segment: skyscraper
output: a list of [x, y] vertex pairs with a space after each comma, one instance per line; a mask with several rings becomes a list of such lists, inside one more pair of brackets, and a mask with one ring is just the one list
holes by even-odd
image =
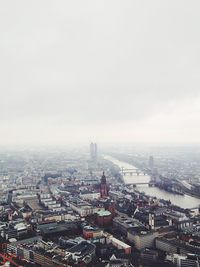
[[154, 160], [153, 156], [150, 156], [149, 159], [149, 168], [151, 171], [152, 172], [153, 172], [154, 166]]
[[90, 146], [90, 158], [92, 162], [96, 163], [97, 161], [97, 144], [95, 143], [91, 143]]

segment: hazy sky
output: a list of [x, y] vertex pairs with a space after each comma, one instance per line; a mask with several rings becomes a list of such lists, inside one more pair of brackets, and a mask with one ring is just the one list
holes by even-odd
[[102, 142], [200, 142], [200, 1], [169, 0], [123, 1], [111, 0], [90, 1], [48, 0], [12, 0], [1, 0], [0, 5], [0, 144], [48, 144], [95, 141]]

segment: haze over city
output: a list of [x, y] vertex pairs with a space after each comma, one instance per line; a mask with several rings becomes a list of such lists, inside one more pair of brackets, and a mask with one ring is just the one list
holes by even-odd
[[141, 1], [131, 0], [73, 0], [34, 0], [5, 0], [0, 2], [0, 202], [0, 267], [187, 267], [200, 267], [200, 78], [200, 2], [180, 0], [145, 0]]
[[0, 89], [0, 144], [66, 144], [72, 142], [79, 142], [88, 143], [91, 139], [98, 142], [193, 143], [200, 143], [200, 95], [199, 91], [200, 53], [199, 15], [200, 1], [194, 1], [115, 1], [54, 1], [50, 0], [38, 1], [10, 1], [0, 2], [0, 31], [1, 35], [0, 50], [0, 68], [1, 74]]

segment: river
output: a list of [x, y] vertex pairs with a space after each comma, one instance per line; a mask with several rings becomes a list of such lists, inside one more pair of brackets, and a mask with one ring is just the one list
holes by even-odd
[[[150, 196], [155, 197], [162, 199], [169, 200], [175, 205], [179, 206], [183, 208], [192, 208], [197, 207], [200, 203], [200, 199], [185, 194], [184, 196], [180, 195], [177, 195], [167, 192], [156, 187], [150, 187], [147, 185], [137, 185], [137, 190], [141, 192], [145, 192], [145, 194]], [[150, 179], [150, 176], [146, 175], [139, 176], [135, 175], [131, 176], [132, 175], [126, 175], [125, 174], [124, 179], [125, 184], [137, 183], [138, 182], [146, 182], [148, 183]], [[128, 163], [121, 161], [117, 160], [117, 159], [110, 156], [105, 156], [104, 158], [110, 161], [121, 168], [128, 169], [137, 169], [136, 167]]]

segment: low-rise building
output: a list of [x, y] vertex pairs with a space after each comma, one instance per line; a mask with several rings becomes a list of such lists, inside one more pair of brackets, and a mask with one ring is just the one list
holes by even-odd
[[195, 247], [191, 245], [187, 244], [184, 242], [180, 240], [174, 238], [172, 239], [168, 239], [163, 237], [161, 238], [156, 238], [155, 242], [156, 248], [165, 252], [169, 253], [176, 254], [176, 253], [186, 255], [189, 253], [200, 254], [200, 249], [199, 247]]
[[140, 222], [136, 219], [134, 219], [124, 215], [125, 216], [118, 216], [113, 219], [113, 227], [118, 230], [122, 233], [126, 235], [127, 235], [128, 230], [132, 229], [133, 230], [146, 230], [146, 227]]
[[107, 244], [111, 244], [118, 249], [120, 249], [124, 250], [125, 254], [131, 254], [131, 250], [132, 250], [131, 246], [122, 241], [107, 233], [104, 233], [104, 235], [106, 238], [106, 240]]
[[100, 210], [101, 209], [93, 206], [89, 203], [78, 198], [74, 198], [68, 201], [69, 208], [70, 207], [82, 217], [85, 217], [89, 215], [93, 215], [94, 214]]
[[146, 248], [154, 248], [155, 246], [155, 239], [158, 235], [158, 233], [154, 231], [140, 231], [136, 232], [136, 231], [129, 230], [127, 236], [128, 240], [133, 243], [135, 247], [139, 250]]
[[172, 261], [174, 265], [174, 266], [179, 267], [198, 267], [200, 266], [199, 259], [197, 255], [191, 254], [185, 255], [173, 254], [172, 256], [168, 256], [168, 259]]

